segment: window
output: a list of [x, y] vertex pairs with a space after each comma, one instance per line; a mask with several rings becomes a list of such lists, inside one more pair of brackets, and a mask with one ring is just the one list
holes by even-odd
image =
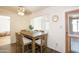
[[35, 28], [32, 30], [42, 30], [47, 31], [49, 26], [48, 27], [49, 22], [46, 21], [44, 17], [40, 16], [41, 17], [35, 17], [35, 18], [31, 20], [31, 25]]
[[72, 20], [72, 31], [75, 32], [79, 32], [79, 19], [74, 19], [76, 20]]
[[10, 17], [6, 16], [0, 16], [0, 32], [7, 32], [8, 31], [9, 33], [10, 29]]

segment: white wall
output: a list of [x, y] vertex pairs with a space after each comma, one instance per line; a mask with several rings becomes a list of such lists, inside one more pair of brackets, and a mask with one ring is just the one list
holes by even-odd
[[[68, 11], [76, 9], [78, 9], [79, 7], [68, 7], [64, 6], [66, 7], [49, 7], [45, 9], [32, 14], [30, 17], [31, 18], [33, 18], [37, 16], [44, 16], [47, 21], [49, 22], [49, 26], [48, 37], [48, 47], [56, 50], [60, 52], [65, 52], [65, 12]], [[59, 17], [59, 18], [58, 22], [53, 22], [52, 19], [53, 14], [54, 15], [58, 15]]]

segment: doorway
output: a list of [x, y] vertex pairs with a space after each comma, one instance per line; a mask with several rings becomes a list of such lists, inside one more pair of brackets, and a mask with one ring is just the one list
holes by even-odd
[[79, 9], [71, 11], [65, 13], [66, 23], [66, 52], [72, 52], [76, 53], [77, 52], [78, 54], [79, 50]]

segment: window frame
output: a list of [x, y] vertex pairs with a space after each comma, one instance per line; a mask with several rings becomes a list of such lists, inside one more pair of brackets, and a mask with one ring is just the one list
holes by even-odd
[[[79, 24], [78, 26], [79, 22], [79, 17], [75, 17], [73, 18], [69, 18], [72, 20], [69, 20], [69, 28], [70, 34], [79, 34]], [[77, 24], [76, 22], [77, 26], [77, 30], [76, 28], [77, 31], [73, 31], [73, 23], [72, 22], [73, 20], [77, 20]]]

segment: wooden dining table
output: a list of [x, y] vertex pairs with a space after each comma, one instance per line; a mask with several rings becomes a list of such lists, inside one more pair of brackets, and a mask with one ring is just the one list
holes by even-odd
[[[29, 31], [21, 31], [21, 35], [22, 33], [25, 37], [26, 35], [26, 38], [30, 38], [32, 41], [32, 53], [35, 53], [35, 43], [36, 39], [41, 39], [41, 53], [42, 51], [42, 45], [44, 44], [45, 46], [45, 51], [47, 51], [47, 33], [41, 32], [35, 32], [31, 31], [33, 32]], [[43, 39], [45, 41], [43, 44]]]

